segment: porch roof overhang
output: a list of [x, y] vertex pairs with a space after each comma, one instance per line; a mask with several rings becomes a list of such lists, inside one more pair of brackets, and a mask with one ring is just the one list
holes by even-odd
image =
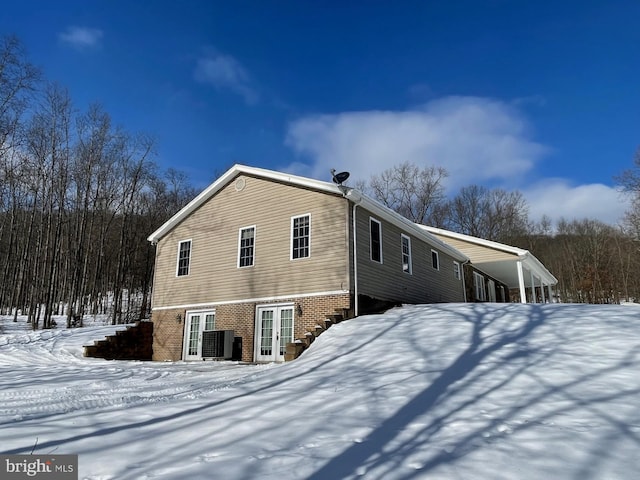
[[[421, 227], [447, 243], [447, 239], [454, 240], [456, 248], [468, 256], [471, 262], [475, 267], [505, 284], [510, 288], [519, 288], [518, 262], [520, 262], [525, 272], [523, 276], [524, 285], [528, 288], [532, 286], [532, 282], [537, 288], [541, 283], [547, 286], [555, 285], [559, 282], [538, 259], [527, 250], [475, 237], [428, 226]], [[500, 259], [488, 258], [493, 256], [486, 254], [492, 251], [496, 251], [502, 254]]]

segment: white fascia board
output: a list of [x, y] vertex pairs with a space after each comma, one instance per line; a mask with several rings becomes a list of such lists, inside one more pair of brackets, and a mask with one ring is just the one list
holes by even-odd
[[522, 260], [525, 267], [526, 268], [533, 272], [534, 276], [536, 276], [542, 279], [542, 281], [548, 285], [555, 285], [559, 282], [554, 275], [549, 272], [547, 268], [532, 254], [528, 251], [526, 251], [526, 255], [522, 256]]
[[520, 256], [525, 256], [528, 252], [527, 250], [488, 240], [438, 228], [424, 225], [420, 225], [420, 227], [431, 233], [440, 235], [479, 245], [513, 254]]
[[420, 225], [420, 227], [429, 232], [479, 245], [512, 254], [517, 255], [527, 269], [531, 271], [537, 276], [543, 279], [545, 283], [553, 285], [558, 284], [557, 280], [537, 258], [527, 250], [480, 238], [454, 232], [430, 226]]
[[244, 174], [308, 188], [338, 195], [342, 195], [342, 191], [335, 184], [316, 180], [308, 178], [259, 168], [237, 164], [232, 167], [173, 216], [147, 238], [150, 242], [155, 244], [165, 235], [189, 215], [225, 186], [239, 174]]
[[228, 183], [229, 179], [235, 175], [236, 165], [230, 169], [213, 183], [205, 189], [185, 206], [175, 214], [159, 228], [150, 235], [147, 240], [153, 243], [157, 243], [161, 237], [162, 237], [185, 218], [191, 212], [196, 209], [215, 193]]
[[460, 262], [470, 261], [463, 253], [439, 239], [423, 228], [369, 197], [352, 188], [309, 178], [265, 169], [236, 164], [232, 167], [148, 237], [148, 241], [156, 243], [165, 235], [189, 215], [230, 182], [239, 174], [244, 174], [332, 194], [343, 196], [349, 200], [377, 214], [382, 218], [409, 233], [448, 254]]
[[350, 189], [344, 196], [356, 204], [378, 215], [385, 220], [395, 225], [404, 231], [412, 234], [423, 241], [451, 256], [456, 260], [464, 263], [470, 260], [468, 257], [458, 250], [434, 236], [420, 226], [385, 206], [354, 189]]
[[336, 184], [329, 182], [322, 181], [300, 176], [265, 169], [240, 165], [236, 165], [238, 168], [238, 172], [258, 177], [274, 180], [280, 182], [308, 188], [338, 195], [342, 195], [342, 192]]

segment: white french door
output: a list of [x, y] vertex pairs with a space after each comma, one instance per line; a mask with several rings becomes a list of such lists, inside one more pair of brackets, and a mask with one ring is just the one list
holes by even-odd
[[275, 362], [284, 361], [284, 357], [287, 343], [293, 342], [294, 320], [294, 313], [293, 305], [272, 305], [268, 306], [257, 307], [256, 337], [256, 361], [261, 362]]
[[202, 344], [203, 332], [215, 329], [215, 311], [207, 311], [205, 312], [188, 312], [186, 316], [184, 350], [185, 351], [184, 360], [202, 360]]

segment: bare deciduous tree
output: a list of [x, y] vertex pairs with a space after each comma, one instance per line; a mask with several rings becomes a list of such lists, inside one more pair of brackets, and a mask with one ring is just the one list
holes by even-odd
[[522, 194], [518, 191], [510, 192], [500, 189], [489, 189], [483, 186], [473, 185], [461, 189], [459, 194], [449, 202], [448, 219], [450, 229], [465, 234], [496, 241], [507, 242], [512, 239], [525, 234], [529, 231], [528, 206]]
[[637, 150], [634, 160], [634, 166], [622, 172], [620, 176], [616, 177], [616, 180], [621, 187], [623, 191], [631, 197], [631, 208], [626, 212], [625, 219], [625, 223], [631, 233], [636, 239], [640, 240], [640, 149]]
[[378, 175], [373, 175], [368, 183], [364, 185], [366, 191], [383, 204], [414, 222], [422, 224], [432, 224], [439, 206], [441, 206], [445, 198], [443, 182], [447, 175], [446, 169], [439, 167], [420, 167], [409, 162], [405, 162], [386, 170]]
[[145, 238], [196, 194], [183, 174], [172, 169], [164, 178], [152, 160], [154, 141], [148, 136], [134, 135], [113, 126], [109, 115], [98, 105], [93, 105], [80, 116], [74, 111], [68, 93], [60, 86], [37, 83], [38, 73], [28, 62], [16, 38], [0, 38], [0, 266], [4, 281], [0, 283], [0, 313], [26, 314], [34, 328], [51, 328], [53, 314], [66, 314], [68, 327], [74, 325], [87, 313], [108, 313], [116, 323], [142, 318], [148, 314], [154, 251]]

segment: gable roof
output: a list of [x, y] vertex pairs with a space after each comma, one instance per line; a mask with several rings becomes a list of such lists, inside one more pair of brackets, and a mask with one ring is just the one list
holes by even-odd
[[377, 201], [350, 187], [340, 187], [333, 183], [265, 169], [236, 164], [210, 185], [148, 237], [148, 241], [156, 243], [193, 212], [239, 175], [243, 174], [331, 194], [340, 195], [357, 205], [361, 206], [383, 219], [448, 254], [455, 259], [463, 262], [468, 261], [468, 257], [460, 251], [439, 239], [434, 235]]
[[335, 184], [319, 181], [304, 177], [258, 168], [237, 164], [232, 167], [205, 189], [161, 226], [148, 237], [148, 241], [156, 243], [182, 221], [240, 174], [244, 174], [261, 178], [268, 179], [288, 184], [295, 185], [338, 195], [342, 195], [341, 191]]
[[[527, 250], [492, 241], [429, 226], [419, 225], [422, 229], [437, 236], [444, 241], [454, 241], [457, 248], [470, 258], [472, 264], [505, 283], [511, 288], [515, 288], [519, 286], [516, 265], [516, 261], [521, 261], [523, 266], [539, 279], [547, 285], [554, 285], [559, 282], [534, 255]], [[531, 276], [524, 278], [525, 284], [531, 286]], [[495, 252], [501, 253], [500, 259], [496, 257]]]

